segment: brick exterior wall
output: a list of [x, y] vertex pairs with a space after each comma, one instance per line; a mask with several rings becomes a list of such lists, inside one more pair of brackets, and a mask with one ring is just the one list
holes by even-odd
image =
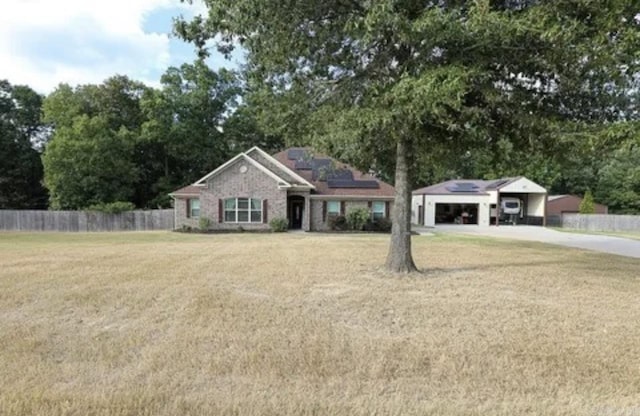
[[[306, 231], [329, 231], [329, 226], [323, 217], [323, 202], [329, 200], [311, 199], [309, 191], [288, 191], [284, 189], [279, 189], [277, 181], [262, 170], [242, 158], [240, 158], [207, 181], [206, 186], [200, 189], [200, 217], [192, 218], [187, 217], [187, 197], [180, 197], [175, 199], [176, 229], [185, 226], [195, 228], [199, 227], [200, 218], [205, 217], [210, 219], [210, 228], [220, 230], [228, 229], [234, 230], [240, 227], [248, 230], [269, 229], [268, 221], [276, 217], [288, 218], [287, 196], [299, 195], [305, 198], [302, 227]], [[267, 201], [267, 222], [257, 223], [224, 223], [224, 215], [219, 216], [219, 208], [220, 202], [228, 198], [254, 198]], [[364, 199], [350, 200], [343, 197], [334, 199], [343, 201], [345, 214], [355, 208], [368, 208], [370, 200]], [[252, 152], [251, 157], [268, 169], [287, 180], [292, 180], [288, 175], [280, 175], [281, 171], [257, 152]], [[388, 201], [389, 213], [394, 202]], [[242, 166], [246, 167], [246, 172], [241, 172]]]
[[188, 199], [180, 198], [175, 200], [175, 208], [176, 221], [175, 225], [174, 225], [176, 229], [184, 227], [198, 228], [199, 224], [199, 218], [189, 218], [187, 215], [187, 203]]
[[324, 231], [329, 229], [327, 224], [323, 218], [323, 200], [311, 200], [311, 225], [310, 227], [311, 231]]
[[294, 196], [300, 196], [305, 198], [305, 202], [303, 214], [302, 229], [304, 231], [310, 231], [311, 229], [310, 213], [311, 207], [310, 198], [309, 200], [310, 191], [289, 191], [288, 194], [289, 197]]
[[299, 182], [300, 181], [296, 180], [290, 175], [286, 173], [281, 169], [260, 154], [258, 151], [254, 150], [253, 152], [247, 153], [247, 155], [258, 162], [283, 179], [291, 184]]
[[[323, 202], [327, 200], [312, 199], [311, 202], [311, 231], [326, 231], [330, 230], [328, 222], [325, 221], [323, 217]], [[359, 208], [364, 208], [368, 209], [369, 205], [369, 201], [365, 200], [343, 200], [344, 206], [344, 214], [348, 213], [350, 209]], [[390, 218], [393, 201], [388, 201], [389, 209], [388, 208]]]
[[[279, 189], [276, 180], [244, 159], [241, 158], [207, 181], [207, 187], [202, 189], [200, 197], [200, 215], [209, 218], [211, 223], [210, 229], [237, 229], [241, 227], [245, 229], [269, 229], [268, 221], [277, 217], [287, 217], [287, 189]], [[255, 198], [267, 201], [267, 223], [224, 223], [224, 215], [219, 223], [219, 201], [229, 198]], [[183, 224], [196, 228], [200, 219], [186, 217], [186, 199], [176, 199], [176, 227], [180, 228]], [[240, 169], [243, 165], [248, 169], [243, 174]]]

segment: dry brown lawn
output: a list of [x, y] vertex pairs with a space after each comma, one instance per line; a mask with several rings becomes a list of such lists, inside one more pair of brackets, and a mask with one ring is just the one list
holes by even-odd
[[87, 234], [0, 234], [0, 415], [539, 415], [640, 415], [640, 260], [536, 244], [464, 237], [414, 237], [414, 254], [418, 265], [431, 271], [411, 278], [388, 275], [379, 270], [387, 251], [387, 236], [299, 234], [186, 235], [171, 233]]

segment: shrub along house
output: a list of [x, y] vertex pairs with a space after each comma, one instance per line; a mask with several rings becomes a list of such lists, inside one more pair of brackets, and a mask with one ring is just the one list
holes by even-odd
[[388, 218], [394, 196], [394, 187], [372, 176], [358, 171], [345, 164], [325, 156], [319, 155], [306, 148], [291, 148], [271, 156], [256, 146], [248, 151], [239, 154], [194, 183], [171, 193], [174, 200], [175, 228], [189, 227], [198, 228], [203, 217], [209, 228], [217, 230], [242, 228], [248, 230], [268, 229], [270, 220], [276, 218], [287, 218], [290, 229], [301, 229], [307, 231], [329, 230], [334, 219], [355, 208], [369, 209], [372, 220]]

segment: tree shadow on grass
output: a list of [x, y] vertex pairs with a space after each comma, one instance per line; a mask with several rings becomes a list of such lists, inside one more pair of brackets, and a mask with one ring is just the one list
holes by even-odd
[[[497, 271], [509, 269], [519, 269], [523, 268], [528, 269], [537, 267], [556, 266], [563, 269], [568, 268], [585, 268], [583, 263], [578, 261], [554, 260], [549, 260], [545, 261], [531, 261], [500, 263], [500, 262], [485, 264], [475, 264], [460, 266], [444, 267], [432, 267], [420, 268], [417, 273], [407, 274], [403, 274], [402, 277], [413, 278], [440, 278], [450, 276], [455, 274], [457, 278], [469, 278], [473, 276], [472, 272], [489, 271]], [[607, 270], [607, 267], [602, 267], [603, 270]], [[468, 273], [461, 276], [460, 273]], [[594, 270], [590, 266], [589, 269]]]

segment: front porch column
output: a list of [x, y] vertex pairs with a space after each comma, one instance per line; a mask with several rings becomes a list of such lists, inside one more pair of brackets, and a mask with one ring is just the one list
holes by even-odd
[[305, 196], [305, 202], [303, 214], [303, 220], [302, 229], [307, 232], [311, 230], [311, 214], [312, 216], [311, 209], [311, 202], [309, 196]]

